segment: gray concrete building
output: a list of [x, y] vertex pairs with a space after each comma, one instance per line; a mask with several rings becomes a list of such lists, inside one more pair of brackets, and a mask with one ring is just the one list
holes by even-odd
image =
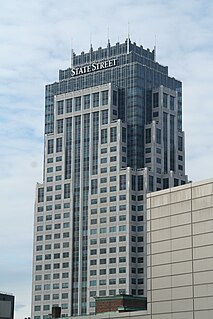
[[124, 294], [146, 297], [147, 292], [146, 281], [147, 268], [145, 255], [146, 243], [145, 221], [146, 217], [146, 193], [186, 183], [184, 135], [182, 128], [182, 84], [168, 75], [168, 69], [155, 61], [155, 52], [137, 45], [128, 39], [124, 43], [106, 47], [72, 56], [73, 67], [59, 71], [59, 81], [46, 86], [45, 110], [44, 162], [43, 181], [37, 184], [35, 205], [32, 301], [32, 319], [48, 319], [53, 306], [60, 306], [62, 317], [90, 314], [94, 314], [95, 310], [94, 298]]
[[11, 294], [6, 293], [2, 292], [0, 292], [0, 319], [13, 319], [14, 317], [14, 305], [15, 297]]

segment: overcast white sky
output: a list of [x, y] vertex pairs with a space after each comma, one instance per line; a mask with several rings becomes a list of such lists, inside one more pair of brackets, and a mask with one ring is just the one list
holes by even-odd
[[58, 80], [58, 70], [69, 67], [70, 61], [70, 47], [71, 39], [76, 53], [89, 50], [90, 32], [94, 49], [107, 44], [107, 30], [109, 27], [111, 44], [124, 41], [127, 34], [127, 26], [129, 21], [131, 40], [153, 49], [156, 34], [157, 40], [157, 59], [159, 63], [169, 66], [169, 74], [183, 82], [183, 99], [184, 129], [186, 133], [186, 165], [189, 178], [194, 181], [213, 177], [213, 98], [213, 0], [110, 0], [106, 1], [94, 0], [87, 1], [79, 0], [8, 0], [1, 1], [0, 14], [0, 205], [0, 290], [13, 293], [16, 297], [16, 319], [22, 319], [30, 314], [31, 292], [31, 275], [33, 212], [35, 184], [42, 179], [44, 109], [44, 85]]

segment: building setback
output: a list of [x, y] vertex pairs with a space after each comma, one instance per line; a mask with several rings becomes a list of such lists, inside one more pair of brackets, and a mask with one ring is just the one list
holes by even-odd
[[124, 43], [97, 49], [78, 55], [72, 54], [72, 67], [59, 72], [59, 81], [46, 86], [45, 109], [44, 166], [43, 182], [37, 184], [36, 193], [34, 231], [32, 319], [47, 319], [52, 306], [61, 306], [63, 317], [83, 315], [95, 312], [94, 297], [114, 296], [120, 294], [134, 295], [140, 297], [146, 297], [146, 204], [145, 199], [147, 193], [186, 183], [184, 135], [182, 128], [182, 104], [181, 83], [168, 75], [168, 68], [162, 66], [155, 61], [155, 53], [138, 46], [127, 39]]

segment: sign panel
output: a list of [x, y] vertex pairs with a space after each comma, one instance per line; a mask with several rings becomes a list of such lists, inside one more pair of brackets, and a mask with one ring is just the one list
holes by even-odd
[[117, 60], [115, 59], [110, 59], [112, 60], [108, 60], [100, 62], [93, 63], [89, 65], [81, 66], [83, 67], [73, 68], [71, 70], [71, 75], [72, 77], [76, 76], [93, 72], [100, 70], [107, 69], [113, 67], [117, 65]]

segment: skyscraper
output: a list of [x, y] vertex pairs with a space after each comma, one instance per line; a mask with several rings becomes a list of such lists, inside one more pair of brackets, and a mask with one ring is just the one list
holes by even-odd
[[160, 65], [155, 60], [155, 51], [146, 50], [127, 39], [124, 43], [113, 46], [108, 43], [107, 47], [93, 52], [92, 46], [87, 54], [83, 52], [79, 55], [72, 54], [72, 64], [70, 68], [59, 71], [59, 81], [46, 86], [45, 107], [44, 164], [43, 182], [37, 184], [35, 209], [32, 308], [32, 319], [47, 319], [53, 305], [62, 306], [62, 317], [94, 313], [94, 297], [121, 294], [129, 294], [139, 296], [146, 296], [146, 243], [145, 228], [146, 214], [145, 199], [146, 193], [186, 183], [185, 164], [184, 134], [182, 130], [182, 83], [168, 76], [168, 68]]

